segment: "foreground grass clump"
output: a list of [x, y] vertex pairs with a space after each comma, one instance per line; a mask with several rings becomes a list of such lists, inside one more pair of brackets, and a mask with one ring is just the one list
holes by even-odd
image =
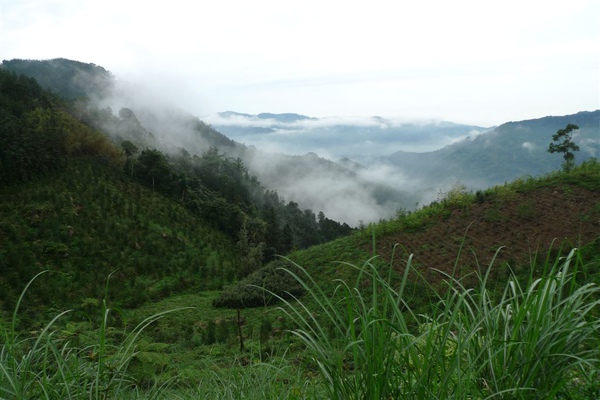
[[592, 284], [578, 285], [576, 281], [582, 269], [582, 262], [574, 249], [568, 256], [547, 264], [541, 277], [520, 285], [516, 277], [510, 277], [500, 297], [491, 292], [489, 277], [492, 265], [479, 275], [479, 287], [468, 289], [455, 276], [446, 276], [447, 290], [431, 308], [431, 315], [415, 315], [403, 299], [411, 265], [410, 258], [399, 288], [389, 285], [391, 274], [383, 277], [371, 259], [360, 267], [349, 264], [345, 266], [358, 270], [358, 277], [353, 285], [340, 280], [333, 295], [322, 290], [305, 269], [293, 275], [304, 288], [309, 297], [301, 301], [284, 300], [283, 309], [298, 327], [291, 332], [301, 340], [313, 356], [331, 399], [372, 399], [395, 398], [427, 399], [472, 398], [592, 398], [600, 396], [600, 363], [600, 319], [592, 313], [600, 304], [600, 289]]
[[[48, 271], [43, 271], [34, 277], [28, 284], [17, 302], [10, 322], [0, 321], [0, 331], [2, 342], [0, 353], [0, 398], [21, 399], [43, 398], [50, 399], [78, 399], [82, 398], [101, 399], [130, 397], [136, 398], [140, 383], [129, 369], [130, 364], [140, 353], [138, 346], [138, 338], [143, 330], [166, 314], [177, 310], [166, 311], [146, 318], [129, 333], [119, 332], [115, 335], [108, 323], [112, 310], [107, 306], [106, 296], [108, 289], [107, 283], [98, 329], [91, 333], [96, 336], [88, 339], [86, 345], [79, 342], [76, 337], [69, 332], [56, 326], [58, 320], [71, 312], [67, 311], [59, 313], [40, 331], [29, 332], [32, 336], [21, 338], [17, 330], [19, 307], [27, 290], [36, 279]], [[168, 388], [168, 383], [160, 387], [146, 387], [146, 395], [150, 396]]]

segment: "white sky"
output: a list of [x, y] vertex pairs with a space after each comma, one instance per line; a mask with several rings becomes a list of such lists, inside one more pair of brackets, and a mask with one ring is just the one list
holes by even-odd
[[60, 57], [98, 64], [113, 72], [120, 80], [147, 82], [149, 95], [164, 98], [199, 116], [227, 110], [249, 113], [270, 112], [294, 112], [317, 117], [357, 115], [414, 118], [433, 118], [489, 126], [511, 121], [600, 109], [600, 1], [596, 0], [415, 1], [255, 0], [170, 1], [0, 0], [0, 59], [44, 59]]

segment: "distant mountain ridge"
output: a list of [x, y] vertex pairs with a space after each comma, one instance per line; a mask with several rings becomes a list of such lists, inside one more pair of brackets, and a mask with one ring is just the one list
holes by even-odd
[[414, 120], [386, 118], [380, 116], [362, 117], [337, 116], [318, 118], [292, 113], [283, 114], [263, 113], [255, 115], [228, 111], [203, 117], [203, 119], [221, 132], [239, 142], [259, 148], [268, 148], [275, 152], [298, 155], [314, 152], [326, 158], [333, 160], [348, 158], [364, 163], [373, 158], [390, 155], [399, 150], [420, 152], [438, 149], [469, 136], [475, 136], [490, 130], [490, 128], [436, 120]]
[[260, 113], [256, 115], [234, 112], [236, 111], [227, 111], [218, 113], [219, 116], [230, 119], [235, 117], [252, 118], [263, 120], [268, 119], [273, 120], [278, 122], [287, 123], [298, 121], [307, 120], [318, 120], [316, 118], [294, 113], [282, 113], [278, 114], [274, 113]]
[[484, 134], [449, 145], [437, 151], [421, 153], [397, 152], [378, 161], [382, 164], [394, 166], [405, 174], [439, 185], [452, 182], [460, 181], [473, 188], [483, 188], [513, 180], [524, 175], [540, 175], [560, 168], [563, 160], [560, 155], [547, 153], [548, 147], [554, 133], [570, 123], [578, 125], [579, 129], [575, 131], [573, 140], [581, 149], [576, 154], [576, 162], [580, 163], [591, 157], [600, 158], [600, 110], [580, 112], [576, 114], [564, 116], [551, 116], [529, 120], [505, 123]]
[[[580, 163], [591, 157], [600, 158], [600, 110], [561, 116], [551, 116], [521, 121], [511, 121], [492, 128], [484, 128], [441, 121], [401, 122], [378, 117], [346, 119], [324, 118], [286, 123], [259, 119], [254, 115], [234, 113], [235, 118], [214, 121], [213, 126], [236, 140], [262, 148], [273, 148], [283, 150], [291, 148], [302, 154], [313, 152], [330, 159], [335, 159], [340, 164], [361, 175], [395, 188], [410, 192], [424, 205], [435, 199], [439, 193], [458, 183], [463, 184], [473, 190], [482, 189], [527, 175], [536, 176], [561, 168], [563, 160], [560, 155], [548, 153], [547, 149], [554, 133], [570, 123], [579, 125], [572, 140], [581, 148], [576, 154], [576, 163]], [[420, 140], [439, 147], [430, 151], [392, 150], [396, 147], [409, 148]]]

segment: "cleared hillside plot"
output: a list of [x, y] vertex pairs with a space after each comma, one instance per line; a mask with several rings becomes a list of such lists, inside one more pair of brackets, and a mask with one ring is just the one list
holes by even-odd
[[[407, 255], [412, 253], [414, 261], [427, 279], [434, 282], [444, 276], [435, 270], [451, 273], [455, 265], [459, 266], [461, 276], [488, 264], [495, 257], [496, 266], [509, 265], [514, 268], [531, 264], [535, 258], [545, 258], [548, 252], [554, 255], [591, 242], [600, 236], [600, 193], [571, 184], [557, 184], [522, 193], [515, 191], [489, 195], [489, 200], [481, 203], [474, 202], [463, 207], [452, 210], [448, 217], [433, 223], [425, 229], [416, 232], [402, 231], [377, 238], [376, 253], [388, 261], [392, 259], [390, 249], [394, 247]], [[400, 269], [405, 263], [406, 257], [397, 257], [396, 265]]]

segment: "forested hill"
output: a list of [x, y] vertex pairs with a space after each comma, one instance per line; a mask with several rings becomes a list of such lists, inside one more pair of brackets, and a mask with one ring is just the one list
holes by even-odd
[[563, 159], [547, 151], [552, 134], [569, 124], [575, 124], [580, 128], [574, 133], [573, 140], [580, 148], [576, 155], [576, 162], [580, 163], [592, 157], [600, 158], [600, 109], [563, 116], [551, 116], [523, 121], [507, 122], [486, 133], [453, 144], [436, 151], [423, 153], [399, 152], [381, 159], [382, 163], [393, 166], [409, 176], [413, 176], [433, 185], [441, 185], [445, 182], [462, 182], [472, 189], [482, 189], [516, 179], [524, 175], [531, 175], [535, 176], [560, 169]]
[[[26, 60], [3, 61], [0, 68], [18, 73], [22, 72], [32, 77], [55, 94], [72, 101], [77, 118], [89, 125], [110, 135], [117, 144], [128, 139], [139, 149], [154, 148], [177, 158], [183, 148], [191, 155], [201, 155], [213, 146], [227, 158], [240, 159], [250, 174], [256, 176], [263, 186], [271, 191], [276, 191], [279, 197], [298, 204], [299, 209], [310, 209], [317, 214], [321, 211], [330, 219], [358, 226], [361, 220], [374, 221], [392, 216], [397, 208], [407, 208], [413, 206], [418, 198], [398, 187], [363, 177], [345, 166], [311, 154], [296, 156], [272, 153], [235, 142], [198, 118], [152, 96], [140, 101], [145, 96], [137, 92], [132, 92], [127, 84], [118, 80], [102, 67], [64, 59], [46, 61]], [[294, 114], [285, 114], [279, 118], [291, 120], [304, 117]], [[263, 118], [271, 118], [273, 114], [261, 114]]]
[[73, 99], [85, 97], [100, 96], [108, 94], [114, 85], [114, 78], [112, 74], [102, 67], [92, 64], [85, 63], [61, 58], [49, 60], [22, 60], [18, 59], [10, 60], [4, 60], [0, 66], [1, 68], [23, 75], [35, 78], [41, 86], [66, 99]]
[[[229, 158], [215, 148], [208, 148], [200, 154], [191, 154], [182, 148], [169, 154], [151, 147], [142, 147], [134, 143], [152, 143], [153, 135], [140, 125], [135, 113], [123, 108], [117, 117], [107, 111], [83, 107], [81, 102], [67, 101], [41, 88], [35, 79], [0, 69], [0, 256], [2, 307], [13, 304], [17, 293], [35, 273], [47, 269], [55, 271], [46, 281], [48, 286], [40, 294], [49, 288], [68, 287], [74, 299], [79, 295], [94, 296], [109, 273], [116, 270], [119, 284], [114, 286], [117, 300], [124, 304], [162, 295], [188, 287], [219, 288], [222, 284], [244, 276], [258, 268], [277, 254], [323, 242], [351, 232], [350, 227], [308, 210], [303, 210], [293, 201], [286, 202], [274, 191], [267, 190], [249, 172], [241, 160]], [[121, 135], [110, 136], [97, 128], [108, 125]], [[48, 291], [44, 300], [60, 303], [69, 299], [50, 299]], [[206, 129], [199, 122], [190, 129]]]

